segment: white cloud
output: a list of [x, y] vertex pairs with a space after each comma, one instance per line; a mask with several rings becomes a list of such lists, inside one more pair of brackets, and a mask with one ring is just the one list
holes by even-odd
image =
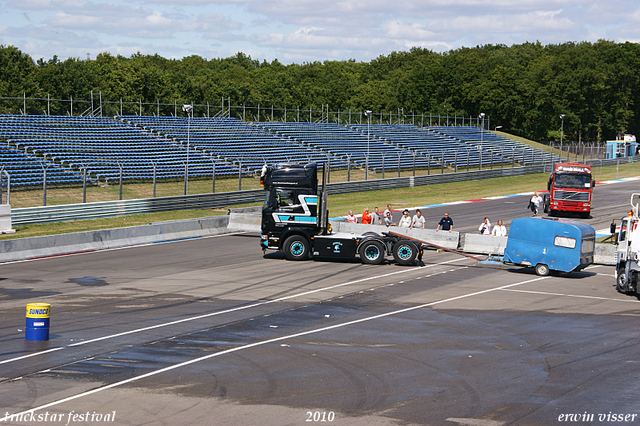
[[5, 3], [0, 19], [0, 44], [13, 44], [32, 56], [86, 57], [86, 52], [99, 53], [98, 48], [125, 55], [137, 52], [173, 57], [195, 54], [210, 57], [229, 56], [241, 51], [257, 59], [277, 59], [284, 63], [350, 59], [367, 61], [395, 50], [405, 50], [418, 46], [440, 51], [484, 44], [511, 44], [529, 41], [558, 44], [567, 41], [595, 41], [600, 38], [622, 41], [640, 39], [640, 8], [629, 0], [495, 0], [410, 0], [400, 3], [383, 0], [212, 0], [137, 0], [133, 3], [120, 0], [12, 0]]
[[400, 38], [419, 41], [436, 37], [436, 33], [427, 30], [425, 26], [418, 23], [413, 23], [409, 24], [399, 21], [393, 21], [386, 25], [384, 29], [385, 34], [390, 38], [396, 39]]

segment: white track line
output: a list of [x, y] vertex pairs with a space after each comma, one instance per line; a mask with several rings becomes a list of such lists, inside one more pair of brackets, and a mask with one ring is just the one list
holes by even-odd
[[8, 421], [27, 414], [87, 396], [106, 390], [179, 368], [213, 358], [247, 349], [281, 341], [344, 327], [404, 313], [466, 298], [529, 283], [546, 279], [550, 277], [540, 277], [517, 283], [497, 287], [437, 301], [423, 304], [386, 313], [360, 319], [302, 332], [265, 340], [225, 350], [176, 364], [131, 378], [97, 388], [55, 401], [21, 412], [11, 415], [7, 413], [0, 421]]
[[[210, 317], [266, 305], [330, 290], [346, 286], [383, 278], [399, 274], [410, 272], [416, 272], [417, 268], [409, 268], [398, 271], [348, 282], [292, 295], [282, 297], [275, 299], [238, 307], [182, 319], [114, 334], [96, 338], [29, 354], [14, 358], [0, 361], [0, 365], [12, 362], [69, 348], [80, 346], [100, 341], [151, 330]], [[417, 269], [429, 268], [459, 261], [467, 259], [465, 257], [451, 260], [421, 267]]]
[[510, 289], [502, 289], [505, 291], [517, 292], [524, 293], [544, 295], [557, 296], [569, 297], [576, 298], [582, 298], [589, 299], [610, 301], [632, 303], [640, 303], [640, 300], [610, 298], [593, 296], [579, 295], [566, 294], [549, 292], [535, 291], [522, 290]]

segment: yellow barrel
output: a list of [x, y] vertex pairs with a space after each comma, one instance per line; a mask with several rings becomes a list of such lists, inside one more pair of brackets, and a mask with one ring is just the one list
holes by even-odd
[[30, 303], [26, 305], [26, 319], [25, 340], [34, 341], [44, 341], [49, 340], [50, 316], [50, 304], [46, 303]]

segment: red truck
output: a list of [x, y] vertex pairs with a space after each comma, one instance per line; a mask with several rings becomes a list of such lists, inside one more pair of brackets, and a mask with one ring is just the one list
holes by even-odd
[[550, 175], [547, 187], [549, 193], [544, 195], [544, 211], [551, 216], [554, 216], [561, 213], [574, 212], [583, 218], [589, 218], [591, 209], [593, 189], [596, 181], [592, 179], [591, 166], [575, 163], [558, 163], [554, 165], [554, 170]]

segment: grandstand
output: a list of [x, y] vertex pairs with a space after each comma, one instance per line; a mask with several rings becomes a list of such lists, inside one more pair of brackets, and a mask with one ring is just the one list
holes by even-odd
[[471, 148], [462, 143], [433, 133], [426, 128], [421, 128], [413, 125], [389, 124], [380, 124], [368, 126], [364, 124], [353, 125], [349, 127], [362, 133], [369, 132], [377, 138], [386, 142], [402, 148], [410, 152], [416, 152], [420, 157], [430, 159], [438, 164], [443, 164], [455, 169], [460, 165], [475, 166], [479, 164], [479, 151]]
[[329, 160], [333, 167], [342, 167], [347, 165], [345, 160], [331, 152], [306, 145], [290, 138], [278, 136], [253, 123], [248, 124], [234, 118], [214, 118], [195, 117], [191, 119], [180, 117], [132, 116], [118, 116], [117, 119], [155, 134], [179, 140], [184, 144], [188, 143], [199, 150], [217, 158], [221, 159], [254, 173], [259, 172], [265, 163], [306, 162], [312, 161], [323, 162]]
[[[329, 123], [275, 122], [257, 123], [263, 127], [285, 137], [300, 141], [305, 144], [331, 153], [344, 159], [349, 159], [354, 164], [365, 167], [367, 154], [369, 152], [369, 168], [373, 170], [381, 170], [384, 162], [385, 169], [398, 169], [398, 162], [401, 168], [408, 168], [413, 166], [414, 157], [412, 151], [406, 148], [379, 137], [372, 131], [368, 136], [365, 124], [363, 132], [356, 125], [352, 127]], [[430, 160], [433, 164], [440, 164], [428, 156], [418, 155], [415, 160], [416, 167], [428, 167]]]
[[[12, 147], [6, 146], [0, 146], [0, 167], [8, 173], [10, 177], [12, 186], [29, 186], [42, 185], [44, 172], [46, 169], [47, 183], [53, 185], [70, 185], [82, 183], [82, 176], [76, 172], [68, 168], [62, 167], [49, 161], [43, 160]], [[5, 175], [1, 178], [6, 180]]]
[[72, 185], [82, 183], [82, 172], [87, 171], [90, 180], [110, 183], [121, 178], [126, 181], [157, 179], [178, 179], [184, 177], [186, 163], [191, 177], [210, 177], [215, 163], [216, 176], [237, 175], [241, 168], [243, 173], [258, 173], [264, 163], [329, 161], [332, 168], [364, 167], [368, 157], [369, 169], [377, 171], [417, 168], [446, 167], [455, 170], [466, 167], [490, 167], [517, 162], [524, 165], [558, 160], [549, 153], [471, 126], [437, 126], [421, 127], [408, 124], [364, 124], [342, 125], [331, 123], [275, 122], [246, 123], [234, 118], [136, 116], [96, 117], [0, 115], [0, 140], [7, 142], [0, 152], [1, 166], [11, 175], [11, 186], [42, 186], [43, 167], [47, 169], [47, 185]]
[[[187, 149], [177, 141], [161, 137], [157, 135], [123, 123], [112, 118], [52, 116], [0, 116], [0, 137], [6, 140], [7, 144], [28, 154], [28, 160], [35, 164], [42, 162], [51, 163], [77, 178], [75, 182], [81, 182], [80, 171], [85, 170], [93, 179], [108, 182], [120, 179], [120, 170], [124, 180], [152, 179], [155, 174], [158, 179], [183, 177], [188, 156], [189, 172], [191, 176], [210, 176], [212, 169], [212, 159], [201, 152], [191, 149], [187, 154]], [[216, 164], [216, 174], [221, 175], [237, 173], [229, 164]], [[35, 175], [31, 181], [25, 181], [24, 185], [36, 185], [42, 183], [42, 172], [38, 180]], [[47, 182], [57, 183], [47, 173]], [[12, 185], [16, 182], [12, 177]]]
[[536, 163], [547, 163], [560, 160], [558, 156], [542, 150], [537, 149], [529, 145], [504, 137], [492, 132], [487, 131], [483, 131], [479, 128], [474, 126], [432, 126], [427, 129], [437, 135], [449, 138], [454, 141], [458, 141], [463, 143], [470, 148], [478, 149], [482, 145], [483, 155], [483, 164], [490, 164], [491, 153], [500, 158], [504, 158], [505, 163], [514, 160], [522, 165], [530, 165]]

